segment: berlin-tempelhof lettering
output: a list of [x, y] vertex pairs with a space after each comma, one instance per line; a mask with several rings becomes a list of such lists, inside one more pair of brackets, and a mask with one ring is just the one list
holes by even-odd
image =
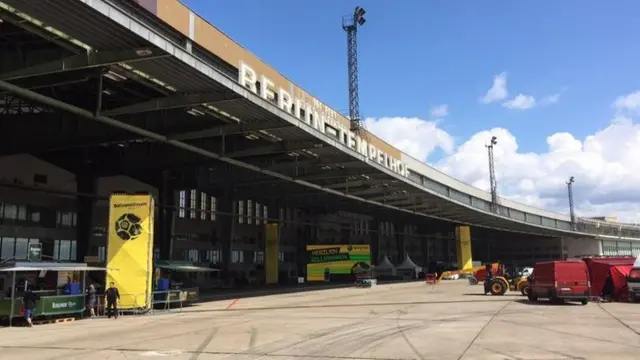
[[[338, 120], [339, 114], [315, 99], [313, 105], [303, 100], [293, 97], [290, 92], [280, 88], [276, 89], [275, 85], [270, 79], [263, 75], [259, 78], [256, 72], [250, 67], [241, 61], [239, 65], [239, 75], [238, 82], [251, 91], [265, 99], [272, 102], [277, 98], [277, 106], [287, 112], [321, 132], [330, 135], [367, 158], [370, 161], [374, 161], [403, 176], [408, 177], [410, 172], [406, 165], [401, 161], [392, 157], [345, 127]], [[260, 84], [260, 91], [257, 87], [258, 79]]]

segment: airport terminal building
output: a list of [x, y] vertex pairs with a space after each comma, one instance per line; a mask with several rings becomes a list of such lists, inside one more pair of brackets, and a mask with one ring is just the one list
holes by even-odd
[[281, 280], [304, 276], [306, 245], [369, 244], [373, 264], [386, 255], [395, 265], [408, 256], [422, 267], [434, 262], [457, 263], [458, 228], [471, 227], [470, 245], [474, 260], [522, 263], [580, 255], [640, 255], [640, 227], [601, 219], [579, 219], [572, 224], [570, 217], [502, 199], [496, 211], [492, 211], [490, 194], [458, 181], [405, 154], [370, 132], [350, 132], [348, 119], [320, 101], [176, 0], [79, 0], [36, 2], [25, 0], [0, 0], [0, 139], [0, 259], [25, 259], [30, 243], [41, 243], [44, 255], [56, 261], [105, 262], [108, 228], [108, 199], [110, 193], [152, 193], [157, 203], [153, 250], [158, 259], [186, 260], [218, 268], [251, 281], [261, 282], [265, 261], [265, 223], [279, 224], [278, 259]]

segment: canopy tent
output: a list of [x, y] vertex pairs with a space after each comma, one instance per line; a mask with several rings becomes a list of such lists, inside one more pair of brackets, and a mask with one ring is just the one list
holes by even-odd
[[421, 267], [414, 263], [408, 254], [407, 253], [404, 260], [401, 264], [396, 267], [399, 270], [410, 270], [415, 271], [415, 269], [420, 268], [422, 268]]
[[385, 255], [378, 265], [374, 266], [374, 271], [391, 271], [395, 270], [395, 266], [394, 266], [386, 255]]
[[163, 260], [157, 261], [154, 265], [154, 267], [167, 270], [183, 272], [218, 272], [222, 270], [216, 269], [196, 266], [192, 263], [188, 261], [170, 261]]
[[81, 263], [40, 263], [42, 262], [30, 263], [26, 262], [24, 263], [12, 263], [8, 266], [4, 266], [0, 265], [0, 272], [16, 272], [39, 271], [84, 271], [82, 272], [91, 271], [106, 271], [107, 269], [103, 267], [91, 267]]
[[614, 286], [614, 291], [613, 295], [615, 299], [627, 299], [629, 294], [628, 293], [627, 279], [631, 270], [633, 266], [631, 265], [615, 265], [610, 268], [611, 275]]
[[635, 261], [633, 265], [633, 268], [640, 268], [640, 256], [639, 254]]
[[614, 258], [588, 258], [584, 259], [588, 267], [591, 286], [591, 296], [601, 296], [603, 290], [610, 274], [612, 278], [614, 288], [613, 290], [613, 294], [616, 298], [624, 293], [626, 285], [626, 275], [628, 275], [635, 259], [628, 257], [618, 257]]

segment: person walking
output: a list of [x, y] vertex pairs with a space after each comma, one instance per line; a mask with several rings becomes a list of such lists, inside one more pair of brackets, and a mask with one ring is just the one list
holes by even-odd
[[106, 308], [108, 319], [113, 315], [116, 320], [118, 317], [118, 310], [117, 301], [121, 298], [118, 290], [115, 286], [114, 282], [110, 282], [110, 287], [106, 290], [105, 295], [107, 304]]
[[97, 297], [96, 290], [94, 284], [90, 284], [89, 286], [88, 293], [88, 305], [90, 316], [90, 317], [94, 317], [96, 313], [95, 312], [96, 305], [97, 301]]
[[33, 287], [29, 286], [26, 292], [23, 297], [24, 313], [25, 320], [26, 320], [29, 327], [33, 326], [32, 320], [33, 314], [36, 308], [36, 304], [37, 296], [33, 291]]

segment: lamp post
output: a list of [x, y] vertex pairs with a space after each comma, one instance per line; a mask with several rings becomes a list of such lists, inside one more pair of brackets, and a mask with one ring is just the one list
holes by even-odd
[[570, 222], [571, 230], [575, 231], [577, 230], [575, 212], [574, 206], [573, 189], [573, 183], [576, 181], [572, 175], [567, 182], [566, 181], [568, 192], [569, 205], [570, 213]]
[[489, 145], [485, 145], [488, 151], [489, 167], [490, 184], [491, 198], [491, 212], [498, 213], [499, 209], [498, 205], [497, 184], [495, 173], [494, 152], [494, 146], [497, 145], [497, 137], [492, 135]]

